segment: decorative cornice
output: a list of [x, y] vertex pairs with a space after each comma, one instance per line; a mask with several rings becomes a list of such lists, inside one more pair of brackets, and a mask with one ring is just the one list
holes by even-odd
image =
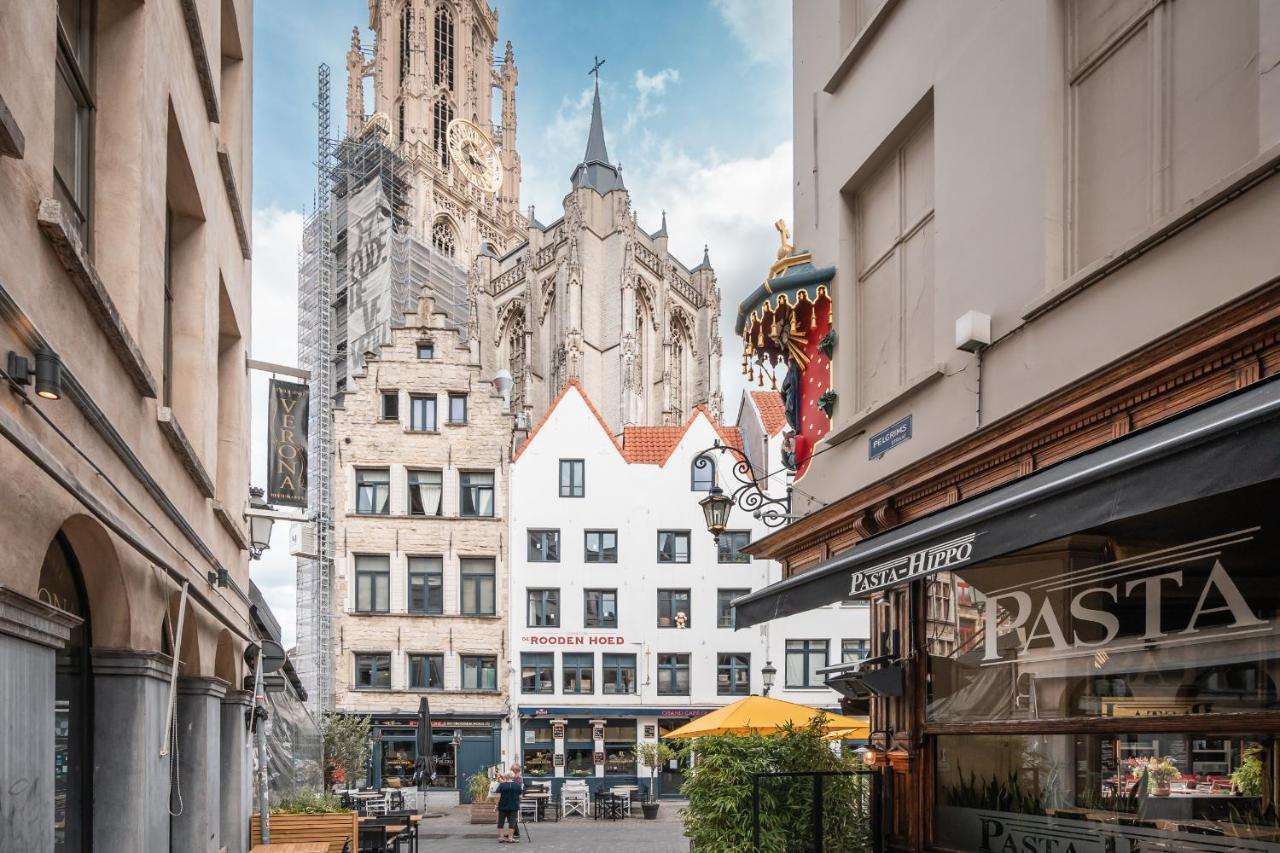
[[41, 601], [32, 598], [4, 585], [0, 585], [0, 634], [9, 636], [55, 649], [62, 648], [70, 636], [71, 630], [82, 622], [81, 618]]
[[157, 383], [146, 364], [140, 348], [121, 319], [119, 312], [96, 269], [87, 256], [78, 233], [65, 219], [60, 201], [52, 198], [43, 198], [39, 204], [37, 220], [40, 229], [51, 245], [71, 280], [76, 286], [115, 353], [125, 367], [125, 372], [140, 395], [152, 398], [157, 397]]
[[219, 143], [217, 147], [217, 157], [234, 224], [243, 258], [247, 260], [251, 259], [251, 248], [250, 235], [245, 219], [241, 199], [239, 194], [229, 151], [226, 145]]
[[215, 494], [214, 484], [203, 464], [181, 427], [172, 409], [166, 406], [158, 406], [157, 411], [157, 422], [168, 443], [179, 457], [184, 467], [195, 482], [201, 494], [208, 498], [213, 498]]
[[177, 694], [182, 695], [201, 695], [221, 699], [226, 695], [229, 686], [226, 681], [216, 677], [194, 676], [180, 676], [177, 680]]
[[193, 53], [195, 68], [205, 102], [207, 117], [210, 122], [216, 123], [220, 122], [216, 88], [197, 8], [196, 0], [179, 0], [182, 10], [184, 21]]
[[0, 155], [20, 159], [24, 158], [25, 139], [17, 122], [1, 95], [0, 98]]
[[137, 677], [152, 678], [165, 683], [169, 680], [173, 663], [172, 657], [157, 651], [122, 648], [94, 648], [91, 653], [94, 677]]

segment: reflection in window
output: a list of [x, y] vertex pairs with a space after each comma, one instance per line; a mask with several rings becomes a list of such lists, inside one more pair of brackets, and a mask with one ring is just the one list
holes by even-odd
[[602, 659], [602, 692], [606, 694], [630, 694], [635, 693], [636, 679], [636, 656], [632, 654], [603, 654]]
[[462, 558], [461, 563], [461, 614], [466, 615], [495, 615], [495, 565], [493, 560], [488, 558]]
[[594, 693], [594, 653], [565, 653], [562, 657], [563, 692], [567, 694], [589, 694]]
[[527, 535], [527, 558], [529, 562], [559, 562], [559, 530], [531, 529]]
[[559, 589], [528, 589], [527, 594], [528, 604], [527, 623], [528, 627], [557, 627], [559, 623]]
[[689, 654], [658, 654], [657, 659], [657, 694], [662, 695], [689, 695], [689, 665]]
[[617, 563], [617, 532], [613, 530], [586, 530], [585, 535], [584, 562], [591, 563]]
[[383, 468], [379, 469], [356, 469], [356, 512], [362, 514], [389, 514], [390, 480], [390, 469]]
[[[554, 653], [521, 653], [521, 692], [528, 694], [545, 693], [549, 694], [554, 692]], [[547, 738], [550, 742], [550, 730], [546, 729]]]
[[724, 531], [720, 536], [718, 542], [718, 563], [750, 563], [750, 556], [742, 550], [750, 544], [751, 536], [750, 531]]
[[408, 658], [409, 666], [409, 687], [413, 689], [423, 689], [440, 690], [444, 688], [443, 673], [443, 654], [409, 654]]
[[390, 654], [355, 654], [355, 689], [390, 689], [391, 685], [390, 670]]
[[618, 624], [617, 607], [617, 591], [612, 589], [589, 589], [584, 591], [584, 628], [616, 628]]
[[483, 656], [463, 655], [461, 658], [462, 690], [497, 690], [496, 663], [496, 657], [490, 656]]
[[494, 517], [494, 476], [492, 472], [462, 472], [459, 476], [460, 502], [460, 515], [466, 517]]
[[437, 427], [436, 399], [435, 395], [410, 395], [410, 431], [416, 431], [431, 432], [436, 431]]
[[659, 563], [689, 563], [689, 551], [690, 535], [688, 531], [658, 531], [658, 552], [657, 559]]

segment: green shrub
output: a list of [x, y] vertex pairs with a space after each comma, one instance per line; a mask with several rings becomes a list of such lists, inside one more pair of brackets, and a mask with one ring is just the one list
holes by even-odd
[[327, 792], [300, 790], [283, 796], [270, 810], [272, 814], [314, 814], [349, 811], [351, 810], [343, 807], [339, 798]]
[[323, 721], [324, 754], [328, 767], [342, 770], [346, 785], [353, 788], [364, 775], [366, 763], [370, 752], [371, 734], [371, 722], [369, 717], [339, 713], [329, 713]]
[[466, 782], [466, 787], [473, 803], [485, 803], [489, 798], [489, 789], [491, 780], [488, 777], [488, 768], [482, 768], [468, 778]]
[[[805, 726], [788, 726], [775, 735], [747, 737], [724, 735], [697, 738], [691, 749], [697, 757], [681, 791], [690, 801], [684, 812], [685, 832], [697, 850], [713, 850], [717, 853], [752, 853], [753, 808], [751, 783], [756, 773], [820, 771], [848, 772], [857, 768], [852, 755], [837, 756], [824, 738], [820, 719]], [[761, 778], [760, 789], [760, 851], [812, 850], [813, 781], [810, 777]], [[830, 853], [862, 853], [871, 849], [869, 785], [864, 776], [830, 776], [823, 778], [824, 850]]]

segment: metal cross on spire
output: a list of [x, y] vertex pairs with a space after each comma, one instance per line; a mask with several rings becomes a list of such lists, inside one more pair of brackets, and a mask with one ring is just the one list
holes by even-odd
[[598, 86], [599, 73], [600, 67], [604, 64], [606, 60], [596, 56], [593, 67], [589, 72], [589, 75], [594, 75], [596, 78], [596, 83]]

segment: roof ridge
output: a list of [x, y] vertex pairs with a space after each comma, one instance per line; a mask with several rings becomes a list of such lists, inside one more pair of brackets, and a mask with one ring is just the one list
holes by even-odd
[[569, 380], [549, 406], [543, 416], [513, 456], [512, 463], [516, 462], [533, 441], [542, 428], [548, 421], [571, 388], [576, 388], [580, 396], [603, 430], [610, 444], [625, 458], [622, 449], [618, 444], [604, 419], [577, 378]]

